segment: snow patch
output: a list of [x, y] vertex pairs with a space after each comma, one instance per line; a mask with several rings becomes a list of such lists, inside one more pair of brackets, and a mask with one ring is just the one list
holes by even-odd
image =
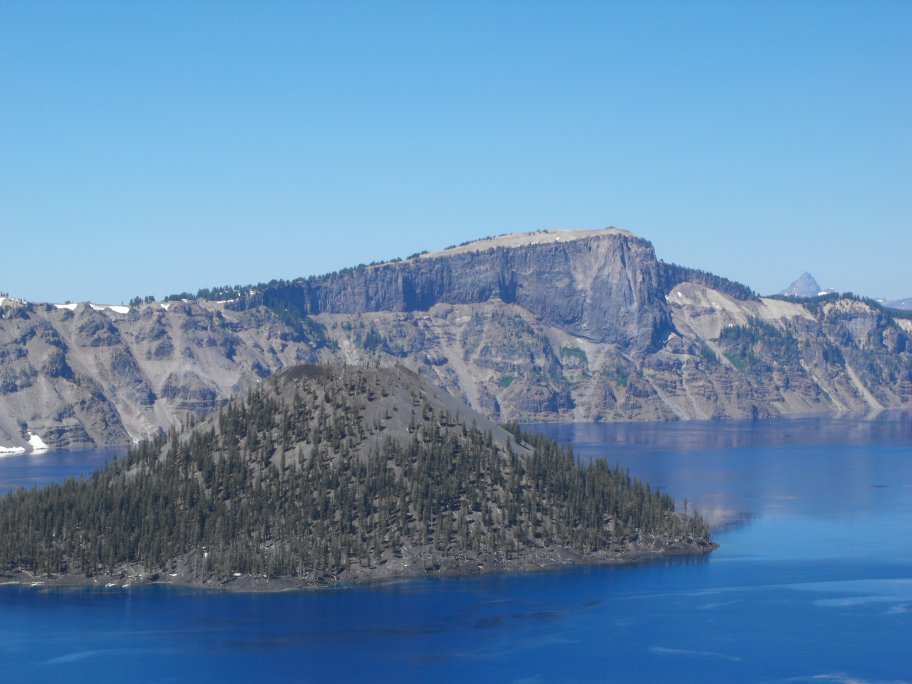
[[0, 455], [20, 454], [25, 452], [25, 447], [10, 447], [0, 446]]
[[[101, 311], [108, 309], [116, 313], [125, 314], [129, 313], [131, 307], [124, 305], [103, 305], [88, 303], [94, 311]], [[73, 312], [77, 307], [79, 303], [66, 303], [62, 304], [54, 304], [55, 307], [59, 309], [67, 309]]]
[[167, 311], [168, 310], [170, 306], [170, 302], [163, 302], [161, 303], [160, 304], [161, 308]]
[[129, 313], [131, 307], [123, 305], [102, 305], [90, 304], [91, 308], [97, 311], [102, 311], [106, 309], [110, 309], [116, 313], [125, 314]]
[[44, 451], [49, 449], [49, 446], [36, 434], [28, 432], [29, 438], [29, 443], [32, 447], [34, 451]]

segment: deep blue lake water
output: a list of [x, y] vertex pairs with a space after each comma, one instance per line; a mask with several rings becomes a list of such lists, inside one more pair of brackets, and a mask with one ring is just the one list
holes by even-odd
[[[240, 595], [155, 587], [126, 590], [72, 590], [0, 586], [0, 681], [193, 682], [198, 681], [394, 681], [601, 682], [912, 681], [912, 420], [907, 413], [875, 421], [813, 420], [766, 422], [535, 426], [559, 440], [572, 443], [581, 459], [606, 457], [697, 508], [719, 526], [714, 536], [722, 546], [708, 557], [619, 568], [585, 568], [548, 573], [408, 581], [381, 586], [269, 595]], [[0, 493], [11, 486], [39, 484], [90, 470], [111, 452], [52, 453], [0, 458]]]

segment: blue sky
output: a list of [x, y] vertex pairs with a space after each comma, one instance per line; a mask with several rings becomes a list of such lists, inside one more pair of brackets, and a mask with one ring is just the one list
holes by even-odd
[[121, 302], [133, 297], [315, 274], [504, 232], [537, 229], [623, 227], [652, 241], [659, 257], [740, 280], [762, 293], [778, 291], [807, 269], [825, 286], [889, 299], [912, 295], [912, 2], [199, 2], [55, 2], [3, 0], [0, 4], [0, 291], [35, 301]]

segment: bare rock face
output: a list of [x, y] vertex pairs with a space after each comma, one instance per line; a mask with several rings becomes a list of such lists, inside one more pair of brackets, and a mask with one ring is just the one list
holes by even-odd
[[541, 233], [540, 242], [518, 246], [493, 246], [483, 251], [465, 251], [355, 269], [268, 289], [238, 306], [287, 304], [303, 315], [428, 311], [438, 304], [466, 305], [497, 301], [518, 306], [532, 314], [542, 323], [600, 343], [612, 343], [629, 350], [655, 350], [672, 327], [660, 287], [659, 267], [651, 243], [621, 231], [602, 231], [593, 236], [565, 241], [556, 233]]
[[207, 413], [230, 395], [297, 363], [336, 363], [407, 367], [494, 419], [599, 421], [757, 418], [912, 407], [912, 319], [868, 301], [830, 295], [803, 302], [758, 297], [747, 288], [709, 273], [657, 261], [649, 243], [628, 233], [612, 230], [523, 234], [482, 241], [403, 261], [353, 268], [327, 276], [265, 286], [231, 302], [193, 301], [142, 304], [125, 314], [81, 304], [73, 309], [5, 300], [0, 309], [0, 448], [28, 447], [29, 431], [54, 447], [117, 444], [150, 437], [189, 416]]
[[56, 448], [128, 443], [156, 434], [188, 416], [210, 412], [220, 400], [284, 366], [315, 358], [311, 347], [304, 338], [290, 346], [287, 340], [293, 333], [270, 312], [221, 312], [221, 307], [187, 303], [168, 306], [152, 302], [122, 314], [81, 305], [72, 310], [47, 305], [17, 304], [0, 308], [0, 448], [27, 447], [30, 432]]

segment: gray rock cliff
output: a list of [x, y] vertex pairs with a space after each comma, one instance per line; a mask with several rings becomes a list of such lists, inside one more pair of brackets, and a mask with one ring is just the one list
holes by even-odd
[[429, 311], [437, 304], [468, 305], [496, 301], [521, 307], [545, 324], [600, 343], [612, 343], [631, 350], [655, 350], [671, 329], [671, 320], [661, 292], [659, 267], [651, 243], [622, 231], [597, 231], [593, 236], [561, 241], [560, 233], [542, 233], [538, 242], [516, 246], [493, 246], [481, 251], [464, 251], [354, 269], [271, 288], [238, 303], [236, 307], [289, 305], [302, 315]]

